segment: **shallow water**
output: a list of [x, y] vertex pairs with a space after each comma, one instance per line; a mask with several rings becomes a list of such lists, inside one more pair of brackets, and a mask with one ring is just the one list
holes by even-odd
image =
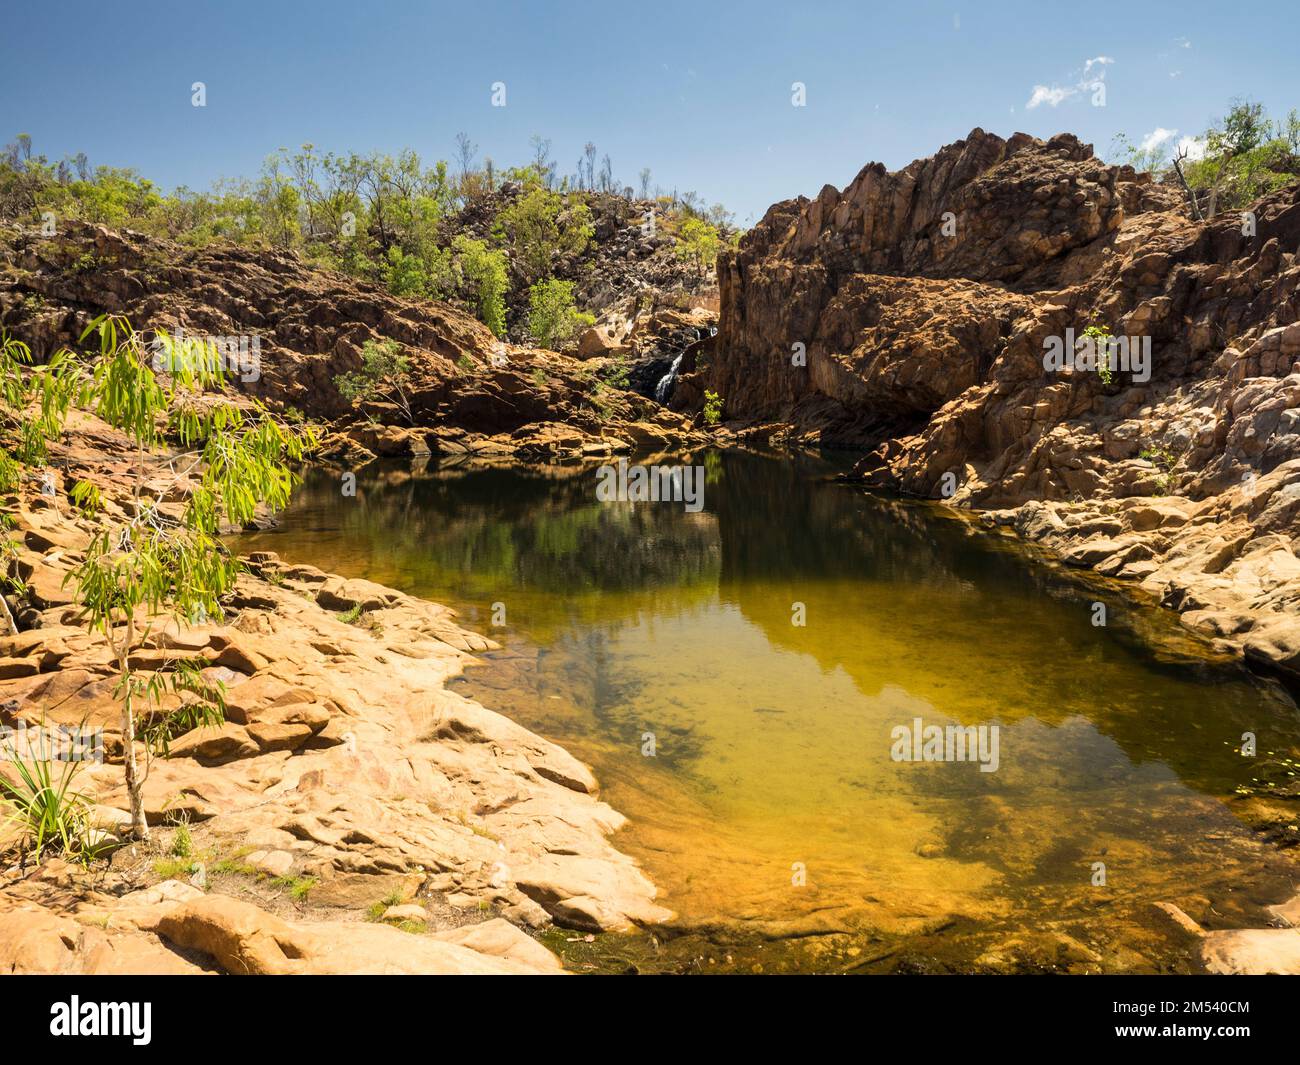
[[[1099, 967], [1117, 972], [1194, 968], [1186, 941], [1151, 904], [1175, 900], [1209, 928], [1266, 924], [1265, 906], [1293, 892], [1297, 866], [1273, 840], [1295, 840], [1288, 803], [1266, 798], [1295, 785], [1289, 760], [1300, 756], [1300, 719], [1285, 692], [1215, 660], [1164, 613], [1130, 604], [1113, 587], [1069, 574], [931, 507], [876, 498], [830, 480], [834, 468], [821, 461], [707, 453], [703, 511], [689, 514], [681, 503], [597, 503], [595, 470], [367, 467], [350, 499], [327, 474], [312, 474], [278, 530], [241, 538], [241, 549], [271, 548], [287, 559], [377, 581], [456, 606], [464, 623], [503, 644], [460, 683], [464, 692], [562, 744], [594, 767], [606, 799], [632, 821], [615, 842], [640, 860], [678, 920], [650, 938], [551, 936], [575, 967], [693, 970], [940, 970]], [[984, 773], [977, 761], [896, 761], [893, 729], [922, 724], [997, 727], [998, 768]], [[1236, 753], [1245, 731], [1259, 738], [1255, 760]], [[1106, 625], [1094, 625], [1096, 601], [1107, 605]], [[505, 625], [494, 625], [494, 604], [503, 604]]]

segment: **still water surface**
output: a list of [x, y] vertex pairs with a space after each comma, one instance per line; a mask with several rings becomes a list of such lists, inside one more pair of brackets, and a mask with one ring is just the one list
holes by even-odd
[[[456, 606], [464, 623], [503, 645], [458, 683], [463, 692], [556, 741], [593, 766], [608, 801], [632, 821], [615, 842], [644, 866], [679, 919], [652, 939], [551, 937], [575, 967], [701, 970], [927, 971], [1045, 967], [1144, 971], [1193, 967], [1186, 943], [1152, 905], [1174, 900], [1211, 928], [1265, 924], [1264, 906], [1291, 894], [1298, 868], [1273, 841], [1287, 836], [1288, 805], [1266, 797], [1296, 784], [1287, 761], [1300, 755], [1300, 719], [1285, 692], [1212, 659], [1173, 622], [926, 506], [881, 499], [832, 482], [833, 467], [819, 461], [709, 452], [703, 511], [689, 514], [681, 504], [597, 503], [595, 469], [368, 467], [350, 499], [326, 473], [312, 474], [278, 530], [242, 538], [241, 549], [272, 548], [287, 560], [370, 579]], [[894, 728], [923, 724], [998, 726], [998, 771], [983, 773], [975, 762], [899, 762], [891, 756]], [[1260, 758], [1245, 760], [1236, 750], [1245, 731], [1258, 736]], [[1097, 601], [1107, 604], [1107, 625], [1093, 625]], [[504, 604], [505, 626], [492, 625], [494, 603]]]

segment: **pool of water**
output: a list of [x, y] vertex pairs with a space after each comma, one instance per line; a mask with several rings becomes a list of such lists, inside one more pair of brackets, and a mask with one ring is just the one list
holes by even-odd
[[[1295, 838], [1291, 774], [1300, 749], [1300, 717], [1285, 691], [1213, 656], [1164, 613], [1128, 602], [1116, 586], [1082, 579], [930, 506], [875, 497], [834, 481], [830, 461], [712, 452], [694, 457], [704, 474], [703, 505], [598, 501], [596, 469], [370, 466], [358, 475], [356, 497], [342, 495], [336, 475], [312, 472], [278, 530], [241, 538], [241, 545], [452, 604], [464, 623], [503, 645], [458, 682], [463, 692], [563, 745], [595, 768], [605, 798], [631, 819], [615, 843], [642, 863], [678, 919], [646, 937], [551, 937], [575, 967], [699, 970], [930, 971], [1045, 967], [1121, 971], [1194, 969], [1186, 940], [1153, 905], [1171, 900], [1211, 928], [1266, 924], [1265, 906], [1293, 894], [1298, 870], [1283, 845]], [[965, 759], [903, 760], [902, 734], [929, 727], [971, 726], [986, 745]], [[1255, 759], [1238, 753], [1245, 732], [1258, 738]]]

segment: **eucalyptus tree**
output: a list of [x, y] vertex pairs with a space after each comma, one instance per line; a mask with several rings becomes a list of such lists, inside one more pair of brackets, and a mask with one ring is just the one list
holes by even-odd
[[[210, 341], [158, 332], [149, 343], [120, 316], [100, 316], [80, 336], [98, 340], [98, 357], [90, 364], [65, 348], [40, 367], [31, 367], [30, 351], [9, 341], [0, 368], [4, 400], [19, 426], [19, 464], [43, 462], [45, 442], [57, 437], [71, 408], [85, 411], [125, 434], [133, 445], [127, 497], [114, 507], [84, 505], [98, 496], [80, 481], [71, 494], [93, 526], [84, 558], [66, 577], [90, 630], [102, 636], [116, 669], [125, 780], [134, 837], [149, 839], [142, 791], [152, 756], [165, 753], [174, 734], [224, 719], [223, 689], [203, 678], [204, 660], [170, 659], [148, 670], [132, 663], [158, 626], [170, 620], [185, 625], [223, 617], [222, 599], [230, 593], [243, 567], [219, 538], [222, 528], [247, 524], [262, 507], [272, 511], [285, 507], [297, 478], [292, 468], [315, 444], [312, 431], [289, 430], [256, 400], [237, 403], [223, 393], [225, 372], [220, 354]], [[142, 770], [136, 744], [143, 748], [145, 764]]]

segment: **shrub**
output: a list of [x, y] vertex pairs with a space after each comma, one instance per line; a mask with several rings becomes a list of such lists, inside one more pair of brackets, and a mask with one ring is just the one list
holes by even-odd
[[1156, 446], [1144, 449], [1139, 453], [1139, 458], [1152, 463], [1160, 472], [1156, 482], [1162, 493], [1171, 494], [1177, 487], [1179, 478], [1176, 471], [1180, 461], [1179, 457], [1169, 448]]
[[507, 262], [504, 251], [490, 249], [484, 241], [472, 239], [461, 235], [452, 243], [459, 267], [476, 303], [479, 318], [498, 337], [504, 337], [506, 332], [505, 309], [505, 297], [509, 289]]
[[715, 425], [720, 422], [723, 410], [723, 401], [717, 392], [710, 390], [705, 390], [704, 397], [703, 415], [707, 425]]
[[619, 354], [613, 358], [607, 366], [604, 373], [604, 382], [612, 388], [623, 390], [628, 388], [630, 376], [630, 368], [625, 355]]
[[22, 850], [33, 855], [38, 862], [44, 853], [53, 852], [85, 859], [93, 854], [89, 816], [90, 801], [70, 787], [84, 762], [44, 760], [28, 762], [19, 757], [11, 741], [7, 755], [17, 780], [0, 777], [0, 797], [10, 808], [8, 822], [18, 830]]
[[707, 270], [712, 268], [716, 263], [721, 242], [718, 229], [703, 219], [696, 217], [685, 219], [680, 228], [675, 249], [676, 256], [684, 261], [694, 261], [698, 275], [702, 277]]
[[428, 290], [428, 275], [424, 265], [417, 256], [404, 253], [399, 247], [389, 248], [387, 257], [386, 280], [387, 287], [393, 295], [408, 297], [426, 295]]
[[1175, 156], [1164, 144], [1145, 149], [1133, 145], [1121, 134], [1115, 142], [1122, 159], [1138, 170], [1151, 172], [1159, 176], [1175, 175], [1187, 194], [1193, 218], [1212, 219], [1220, 210], [1237, 210], [1300, 176], [1300, 115], [1293, 109], [1284, 120], [1272, 121], [1260, 103], [1243, 99], [1234, 100], [1226, 116], [1212, 123], [1196, 141], [1202, 155], [1195, 159], [1189, 145], [1180, 145]]
[[193, 850], [192, 838], [188, 823], [183, 819], [177, 821], [171, 847], [172, 856], [185, 859], [191, 858]]
[[[406, 390], [410, 379], [409, 359], [402, 351], [398, 341], [386, 338], [381, 340], [368, 339], [362, 347], [362, 365], [359, 370], [335, 376], [334, 383], [343, 399], [351, 404], [363, 406], [377, 397], [389, 400], [400, 408], [410, 424], [414, 425], [414, 417]], [[363, 410], [367, 418], [373, 422], [374, 418]]]
[[574, 303], [572, 282], [551, 279], [534, 283], [529, 290], [528, 330], [539, 346], [552, 349], [569, 341], [581, 329], [594, 324], [594, 316], [577, 311]]
[[1082, 336], [1091, 339], [1096, 362], [1095, 367], [1097, 372], [1104, 385], [1109, 386], [1114, 382], [1114, 372], [1110, 364], [1112, 335], [1103, 327], [1095, 325], [1090, 325], [1084, 329]]
[[542, 278], [551, 272], [553, 259], [559, 256], [582, 254], [595, 232], [587, 205], [570, 201], [566, 211], [564, 199], [558, 194], [540, 186], [527, 191], [497, 216], [496, 231], [510, 243], [529, 278]]

